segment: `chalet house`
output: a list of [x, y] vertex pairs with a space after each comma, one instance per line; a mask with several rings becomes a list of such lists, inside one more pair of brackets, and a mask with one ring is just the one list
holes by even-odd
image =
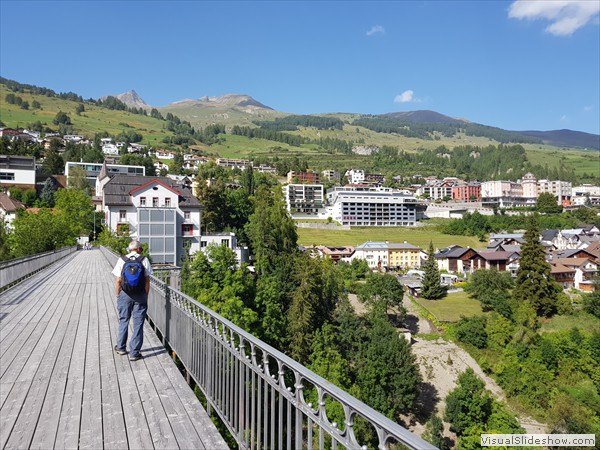
[[200, 249], [201, 223], [201, 205], [190, 189], [166, 177], [153, 177], [116, 175], [109, 179], [98, 180], [97, 186], [100, 186], [100, 192], [96, 192], [102, 197], [102, 209], [105, 214], [105, 223], [108, 228], [119, 235], [125, 234], [149, 244], [149, 251], [153, 264], [181, 264], [187, 245], [191, 254]]
[[[587, 292], [592, 292], [594, 287], [594, 279], [598, 272], [598, 264], [586, 258], [558, 258], [551, 261], [551, 265], [557, 269], [555, 273], [557, 272], [561, 274], [566, 273], [568, 268], [569, 278], [569, 286], [565, 288], [573, 288]], [[566, 283], [558, 281], [564, 286]]]
[[470, 248], [464, 248], [457, 245], [452, 245], [435, 253], [435, 258], [439, 269], [457, 273], [471, 272], [471, 264], [470, 259], [478, 253]]
[[575, 279], [575, 274], [576, 270], [570, 267], [565, 266], [557, 262], [550, 261], [551, 269], [550, 276], [564, 289], [570, 289], [574, 287]]
[[483, 250], [474, 252], [476, 253], [467, 260], [463, 262], [463, 266], [464, 272], [467, 272], [471, 273], [479, 269], [495, 270], [503, 272], [506, 271], [510, 263], [518, 259], [518, 253], [502, 251], [486, 251]]

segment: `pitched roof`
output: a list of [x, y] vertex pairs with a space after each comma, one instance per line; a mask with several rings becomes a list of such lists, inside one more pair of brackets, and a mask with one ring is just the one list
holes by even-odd
[[508, 260], [515, 252], [503, 251], [478, 251], [477, 254], [487, 261], [497, 261]]
[[558, 235], [559, 231], [560, 230], [554, 229], [550, 229], [546, 230], [542, 230], [541, 233], [541, 239], [544, 241], [551, 241]]
[[559, 263], [556, 263], [552, 264], [551, 262], [551, 269], [550, 273], [571, 273], [576, 272], [576, 270], [565, 266]]
[[181, 209], [190, 208], [198, 208], [202, 206], [189, 188], [182, 187], [177, 182], [166, 177], [133, 176], [125, 175], [116, 175], [104, 186], [104, 200], [106, 205], [111, 206], [133, 206], [131, 199], [130, 192], [153, 181], [157, 181], [173, 190], [178, 192], [179, 196], [179, 206]]
[[15, 199], [10, 197], [7, 193], [0, 193], [0, 209], [7, 213], [13, 213], [20, 209], [25, 208], [25, 205], [19, 201]]
[[554, 260], [553, 259], [552, 263], [561, 264], [568, 267], [581, 267], [591, 262], [588, 258], [558, 258]]

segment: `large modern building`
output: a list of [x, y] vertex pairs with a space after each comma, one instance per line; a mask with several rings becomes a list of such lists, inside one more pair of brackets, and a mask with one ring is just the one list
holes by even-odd
[[0, 155], [0, 187], [5, 188], [16, 186], [17, 187], [28, 189], [34, 189], [36, 182], [35, 159], [32, 157], [13, 155]]
[[187, 247], [190, 254], [200, 250], [201, 220], [201, 205], [190, 189], [169, 178], [119, 175], [111, 177], [105, 176], [97, 180], [97, 193], [102, 199], [102, 209], [105, 214], [105, 225], [112, 231], [120, 235], [127, 234], [149, 245], [149, 251], [153, 264], [164, 264], [179, 265], [182, 261]]
[[414, 226], [427, 207], [424, 203], [405, 193], [389, 188], [375, 188], [360, 186], [347, 186], [343, 187], [335, 187], [328, 190], [326, 194], [326, 206], [325, 217], [329, 217], [343, 225], [358, 226]]

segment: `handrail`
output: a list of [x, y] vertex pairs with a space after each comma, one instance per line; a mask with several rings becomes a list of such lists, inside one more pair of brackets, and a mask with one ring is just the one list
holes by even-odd
[[0, 262], [0, 291], [4, 290], [10, 286], [38, 272], [49, 265], [76, 251], [78, 247], [74, 246], [72, 247], [66, 247], [56, 250], [33, 255], [26, 256], [21, 258]]
[[[215, 410], [242, 449], [294, 449], [330, 446], [335, 449], [338, 444], [350, 449], [367, 449], [355, 435], [355, 421], [360, 416], [376, 433], [379, 449], [387, 449], [392, 444], [399, 443], [411, 449], [427, 450], [435, 447], [279, 351], [260, 340], [195, 300], [152, 276], [148, 308], [148, 316], [176, 354], [205, 396], [209, 406]], [[338, 425], [327, 418], [330, 402], [341, 404], [345, 421]], [[118, 256], [102, 246], [103, 254], [112, 265]], [[306, 400], [306, 395], [309, 390], [317, 394], [316, 406]]]

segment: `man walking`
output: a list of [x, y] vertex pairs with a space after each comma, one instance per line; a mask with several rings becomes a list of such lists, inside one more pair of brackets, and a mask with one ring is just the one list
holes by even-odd
[[150, 263], [142, 254], [142, 244], [136, 240], [132, 240], [128, 247], [129, 253], [118, 260], [112, 272], [117, 278], [116, 284], [117, 306], [119, 317], [119, 328], [117, 340], [114, 350], [121, 355], [127, 354], [126, 348], [130, 318], [133, 318], [133, 331], [129, 345], [130, 352], [129, 361], [136, 361], [142, 358], [141, 351], [143, 340], [143, 328], [147, 310], [147, 302], [150, 286], [150, 277], [152, 270]]

